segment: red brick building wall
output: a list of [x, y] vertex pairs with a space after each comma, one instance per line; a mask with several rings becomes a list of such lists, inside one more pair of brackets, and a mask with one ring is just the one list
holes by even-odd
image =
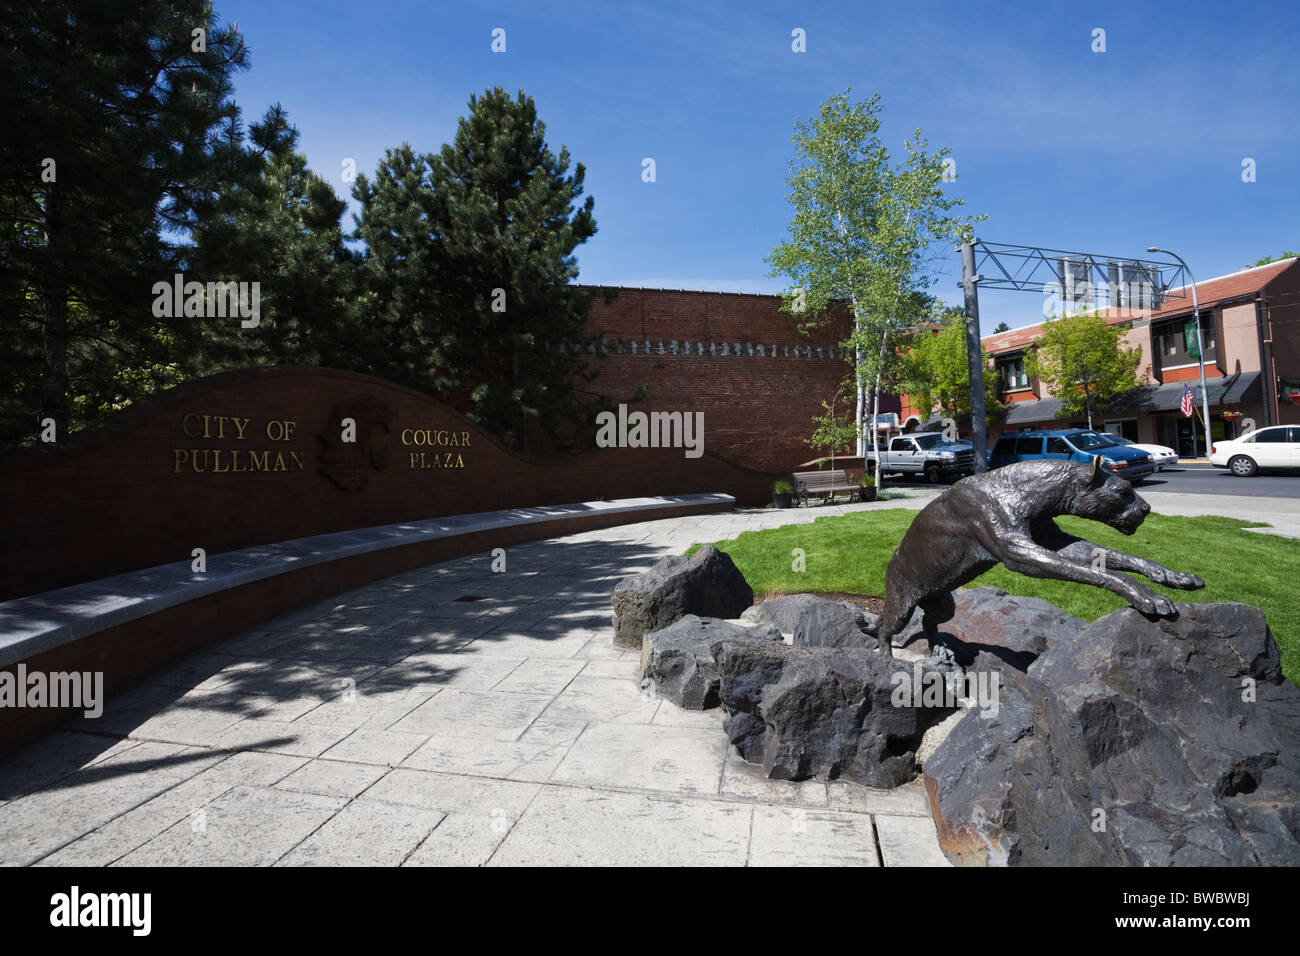
[[[434, 398], [369, 376], [310, 367], [272, 367], [222, 374], [170, 390], [111, 417], [104, 425], [43, 448], [0, 456], [0, 601], [131, 570], [190, 559], [192, 548], [203, 548], [209, 557], [242, 547], [337, 531], [456, 514], [559, 503], [708, 492], [730, 492], [742, 505], [770, 502], [772, 482], [781, 475], [742, 467], [721, 458], [707, 440], [702, 457], [687, 457], [682, 448], [602, 448], [555, 461], [526, 458], [513, 452]], [[339, 440], [342, 417], [357, 420], [357, 442], [346, 445]], [[445, 441], [439, 445], [415, 444], [417, 428]]]
[[[596, 449], [562, 458], [523, 457], [479, 430], [446, 405], [420, 393], [365, 376], [314, 368], [261, 368], [215, 376], [161, 394], [110, 418], [103, 426], [32, 451], [0, 456], [0, 600], [163, 563], [185, 560], [199, 546], [209, 555], [262, 543], [405, 520], [550, 503], [722, 491], [749, 505], [768, 501], [772, 482], [815, 455], [804, 442], [813, 430], [812, 418], [851, 370], [837, 344], [848, 336], [849, 313], [837, 308], [821, 331], [805, 337], [780, 309], [780, 296], [623, 289], [609, 305], [596, 296], [587, 331], [601, 340], [602, 357], [590, 363], [599, 376], [581, 387], [643, 412], [704, 413], [704, 456], [687, 459], [681, 449]], [[425, 425], [472, 434], [464, 469], [411, 469], [400, 429]], [[346, 413], [359, 419], [359, 448], [381, 433], [386, 452], [362, 461], [331, 437]], [[366, 425], [369, 403], [388, 408], [389, 426]], [[273, 467], [282, 459], [284, 471], [252, 470], [254, 451]], [[281, 421], [295, 422], [293, 434], [277, 437], [266, 430]], [[644, 401], [629, 403], [642, 386], [649, 386]], [[240, 438], [233, 419], [249, 419]], [[201, 417], [210, 415], [206, 437]]]
[[826, 327], [808, 337], [798, 333], [793, 316], [780, 312], [781, 296], [621, 288], [615, 301], [607, 304], [597, 295], [592, 307], [586, 331], [605, 340], [605, 356], [591, 364], [599, 377], [581, 387], [616, 401], [628, 401], [642, 384], [649, 384], [648, 398], [632, 407], [647, 411], [703, 411], [706, 448], [740, 464], [763, 471], [787, 471], [816, 455], [804, 442], [814, 429], [812, 421], [852, 369], [837, 345], [848, 337], [851, 319], [846, 308], [831, 310]]

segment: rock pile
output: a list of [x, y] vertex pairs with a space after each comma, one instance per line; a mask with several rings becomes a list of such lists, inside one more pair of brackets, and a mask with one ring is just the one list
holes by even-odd
[[1180, 604], [1180, 618], [1153, 622], [1126, 608], [1082, 626], [1071, 640], [1053, 642], [1023, 674], [1008, 674], [997, 718], [964, 715], [925, 766], [925, 781], [945, 852], [953, 862], [992, 865], [1300, 865], [1300, 689], [1282, 676], [1277, 646], [1259, 609], [1242, 603]]
[[943, 645], [933, 653], [921, 638], [920, 611], [896, 639], [893, 655], [876, 645], [874, 614], [814, 595], [791, 595], [751, 607], [753, 593], [727, 555], [706, 547], [691, 558], [670, 558], [619, 585], [614, 597], [616, 644], [641, 648], [643, 678], [675, 705], [690, 709], [724, 708], [726, 735], [739, 754], [773, 779], [840, 778], [875, 787], [895, 787], [923, 774], [944, 853], [955, 863], [975, 865], [1300, 865], [1300, 689], [1282, 676], [1278, 648], [1260, 609], [1242, 603], [1179, 604], [1180, 618], [1152, 621], [1127, 608], [1086, 624], [1042, 600], [1011, 596], [994, 587], [957, 591], [955, 617], [939, 629]]

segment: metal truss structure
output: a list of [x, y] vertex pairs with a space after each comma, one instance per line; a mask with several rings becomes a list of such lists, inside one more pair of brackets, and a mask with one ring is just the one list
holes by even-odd
[[1164, 300], [1184, 298], [1192, 292], [1189, 272], [1181, 261], [1174, 261], [1097, 255], [1033, 246], [993, 243], [976, 239], [962, 244], [961, 252], [966, 321], [968, 370], [971, 391], [972, 433], [976, 472], [985, 470], [987, 445], [985, 430], [974, 425], [985, 420], [982, 352], [979, 319], [978, 288], [1038, 292], [1060, 302], [1062, 312], [1111, 308], [1132, 310], [1134, 316], [1159, 309]]
[[1188, 275], [1182, 263], [1163, 260], [1099, 255], [1030, 246], [987, 242], [977, 239], [972, 243], [975, 254], [975, 269], [981, 288], [1035, 292], [1058, 299], [1069, 308], [1123, 308], [1146, 311], [1158, 309], [1166, 299], [1185, 298], [1189, 293]]

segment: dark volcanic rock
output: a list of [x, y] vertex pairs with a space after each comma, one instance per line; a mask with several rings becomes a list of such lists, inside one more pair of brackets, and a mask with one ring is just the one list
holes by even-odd
[[1277, 646], [1259, 609], [1238, 603], [1179, 605], [1180, 618], [1153, 622], [1126, 608], [1084, 626], [1073, 639], [1052, 643], [1023, 676], [1006, 669], [997, 718], [974, 711], [964, 716], [925, 767], [925, 777], [945, 853], [956, 863], [1024, 865], [1300, 865], [1300, 689], [1282, 677]]
[[827, 600], [814, 594], [800, 593], [773, 598], [748, 608], [740, 615], [742, 619], [770, 625], [785, 633], [793, 633], [795, 629], [800, 615], [806, 608]]
[[797, 646], [843, 648], [856, 647], [874, 649], [879, 645], [867, 628], [874, 628], [878, 618], [846, 602], [822, 600], [806, 607], [798, 617], [793, 635], [793, 644]]
[[949, 859], [960, 865], [1008, 865], [1013, 851], [1018, 852], [1013, 816], [1006, 801], [1006, 790], [1016, 782], [1018, 746], [1033, 730], [1033, 712], [1026, 689], [1027, 679], [1022, 673], [1008, 674], [999, 686], [999, 705], [996, 716], [975, 711], [963, 716], [931, 757], [925, 761], [923, 778], [939, 832], [939, 841]]
[[711, 645], [721, 640], [752, 639], [780, 643], [783, 637], [776, 628], [765, 625], [747, 627], [712, 618], [687, 615], [667, 627], [646, 634], [643, 639], [641, 661], [642, 679], [652, 681], [658, 694], [683, 709], [704, 710], [719, 706], [719, 671], [711, 652]]
[[911, 683], [914, 668], [875, 650], [789, 646], [751, 639], [719, 641], [712, 649], [721, 674], [720, 697], [727, 716], [728, 739], [746, 761], [761, 765], [766, 776], [775, 779], [801, 780], [814, 775], [846, 779], [873, 787], [896, 787], [916, 777], [915, 753], [927, 728], [951, 712], [952, 707], [896, 705], [894, 695], [902, 677]]
[[[1072, 640], [1086, 622], [1069, 616], [1059, 608], [1041, 599], [1011, 595], [999, 588], [985, 586], [973, 589], [959, 589], [954, 592], [955, 614], [952, 620], [940, 626], [938, 635], [953, 652], [958, 664], [968, 667], [980, 651], [986, 651], [1017, 670], [1025, 671], [1038, 656], [1055, 643]], [[905, 646], [914, 640], [924, 640], [922, 632], [922, 613], [918, 608], [905, 628], [892, 640], [895, 646]]]
[[648, 571], [625, 578], [616, 588], [612, 600], [614, 615], [614, 643], [619, 646], [640, 649], [643, 634], [666, 626], [688, 614], [720, 618], [736, 618], [753, 603], [753, 592], [729, 556], [710, 546], [704, 546], [691, 556], [670, 556], [659, 561]]
[[875, 648], [878, 644], [867, 628], [874, 629], [878, 617], [844, 601], [835, 601], [812, 594], [795, 594], [772, 599], [750, 608], [741, 615], [744, 619], [771, 625], [783, 632], [793, 634], [793, 644], [798, 646]]

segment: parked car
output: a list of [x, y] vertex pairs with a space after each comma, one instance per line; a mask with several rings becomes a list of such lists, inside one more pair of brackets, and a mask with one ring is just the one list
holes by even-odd
[[1300, 426], [1287, 425], [1262, 428], [1235, 439], [1214, 441], [1211, 447], [1210, 463], [1217, 467], [1225, 467], [1238, 477], [1250, 477], [1255, 475], [1263, 468], [1289, 468], [1300, 469]]
[[1095, 431], [1075, 429], [1071, 430], [1041, 430], [1002, 435], [989, 453], [989, 467], [994, 468], [1020, 461], [1050, 459], [1088, 462], [1098, 455], [1103, 457], [1103, 466], [1110, 472], [1136, 483], [1151, 474], [1155, 467], [1151, 455], [1134, 447], [1114, 443]]
[[1099, 434], [1113, 444], [1131, 447], [1147, 452], [1151, 456], [1155, 466], [1153, 471], [1158, 472], [1163, 468], [1178, 464], [1180, 459], [1176, 450], [1167, 446], [1145, 443], [1137, 443], [1120, 435], [1104, 432]]
[[974, 473], [974, 451], [970, 441], [948, 441], [941, 432], [919, 432], [891, 438], [887, 447], [880, 450], [881, 461], [878, 467], [871, 449], [867, 449], [866, 466], [869, 472], [894, 473], [922, 475], [935, 484], [953, 476], [968, 475]]

